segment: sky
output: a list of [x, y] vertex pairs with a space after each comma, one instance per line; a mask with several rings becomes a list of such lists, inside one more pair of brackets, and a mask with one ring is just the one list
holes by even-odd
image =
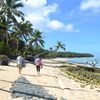
[[66, 51], [88, 53], [100, 53], [100, 0], [27, 0], [27, 3], [26, 0], [22, 0], [24, 5], [24, 6], [22, 9], [25, 15], [25, 19], [30, 21], [35, 29], [38, 29], [43, 32], [43, 38], [45, 42], [45, 48], [48, 49], [53, 46], [56, 45], [57, 41], [61, 41], [64, 45], [65, 43]]

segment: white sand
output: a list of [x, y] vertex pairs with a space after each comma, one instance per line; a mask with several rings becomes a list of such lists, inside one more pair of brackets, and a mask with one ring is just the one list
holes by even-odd
[[[1, 66], [0, 64], [0, 100], [25, 100], [22, 98], [13, 98], [11, 97], [11, 93], [8, 91], [12, 91], [10, 89], [12, 86], [12, 82], [13, 82], [20, 76], [24, 76], [31, 84], [40, 85], [50, 94], [56, 97], [57, 99], [58, 100], [100, 100], [100, 89], [91, 89], [87, 87], [83, 88], [80, 85], [80, 83], [78, 83], [73, 80], [69, 79], [69, 78], [62, 75], [59, 69], [54, 66], [62, 65], [61, 64], [53, 60], [44, 60], [44, 65], [42, 69], [41, 70], [41, 76], [38, 76], [36, 72], [35, 66], [31, 64], [27, 63], [27, 67], [22, 70], [22, 74], [20, 75], [18, 74], [18, 70], [15, 62], [11, 62], [10, 65], [11, 66]], [[43, 100], [42, 98], [41, 100]]]

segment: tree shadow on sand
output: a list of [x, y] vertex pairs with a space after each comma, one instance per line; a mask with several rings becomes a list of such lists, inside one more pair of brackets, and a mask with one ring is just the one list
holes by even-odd
[[26, 100], [29, 100], [34, 97], [38, 99], [35, 100], [41, 99], [46, 100], [56, 100], [56, 97], [55, 97], [47, 92], [47, 90], [46, 90], [41, 86], [33, 84], [30, 83], [25, 77], [21, 76], [15, 81], [14, 82], [12, 85], [11, 90], [12, 91], [11, 94], [12, 98], [15, 98], [22, 97]]
[[100, 92], [100, 90], [97, 90], [97, 92]]
[[7, 70], [1, 69], [0, 70], [1, 71], [5, 71]]

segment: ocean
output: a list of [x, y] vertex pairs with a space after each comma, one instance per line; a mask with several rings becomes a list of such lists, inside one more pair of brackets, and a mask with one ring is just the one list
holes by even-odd
[[[96, 60], [97, 62], [96, 67], [100, 68], [100, 55], [95, 55], [94, 57], [90, 57], [78, 58], [67, 58], [67, 62], [76, 63], [87, 65], [89, 64], [86, 64], [86, 62], [91, 62]], [[89, 65], [89, 66], [90, 66], [91, 65]]]

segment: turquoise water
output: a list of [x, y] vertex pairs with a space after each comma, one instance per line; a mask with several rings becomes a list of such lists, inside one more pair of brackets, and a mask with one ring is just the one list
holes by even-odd
[[97, 62], [96, 67], [99, 67], [100, 69], [100, 56], [96, 56], [94, 57], [90, 57], [78, 58], [68, 58], [67, 61], [73, 63], [75, 63], [86, 64], [87, 66], [86, 62], [90, 62], [95, 61], [95, 58]]

